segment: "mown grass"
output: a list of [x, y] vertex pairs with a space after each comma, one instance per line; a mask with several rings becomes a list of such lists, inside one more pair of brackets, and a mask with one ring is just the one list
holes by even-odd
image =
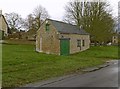
[[85, 51], [75, 54], [67, 56], [49, 55], [35, 52], [35, 46], [33, 45], [17, 45], [3, 44], [2, 61], [2, 86], [5, 87], [16, 87], [27, 84], [28, 83], [34, 82], [42, 80], [45, 80], [49, 78], [55, 77], [72, 73], [76, 72], [80, 72], [83, 69], [89, 67], [96, 66], [102, 64], [107, 60], [113, 59], [117, 59], [118, 57], [118, 50], [117, 46], [105, 46], [99, 47], [101, 46], [92, 47], [89, 49]]

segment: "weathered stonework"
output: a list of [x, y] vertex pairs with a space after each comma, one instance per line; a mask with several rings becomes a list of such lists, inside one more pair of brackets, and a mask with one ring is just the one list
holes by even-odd
[[[70, 54], [71, 54], [85, 50], [89, 48], [90, 44], [90, 39], [89, 35], [72, 34], [67, 34], [59, 33], [55, 27], [52, 23], [53, 22], [49, 21], [49, 31], [46, 31], [46, 27], [45, 29], [46, 24], [45, 21], [37, 32], [36, 41], [36, 51], [45, 53], [50, 54], [55, 54], [60, 55], [60, 38], [70, 38]], [[85, 41], [85, 45], [80, 47], [77, 47], [77, 40], [83, 40]]]
[[[66, 38], [70, 38], [70, 54], [71, 54], [85, 50], [89, 48], [90, 44], [90, 39], [89, 35], [85, 35], [71, 34], [60, 34], [62, 35]], [[79, 47], [77, 47], [77, 40], [84, 40], [85, 41], [85, 45], [83, 47], [81, 44], [81, 48]]]
[[[56, 29], [51, 23], [50, 28], [51, 29], [47, 32], [45, 28], [45, 23], [43, 23], [43, 24], [40, 29], [40, 30], [37, 31], [36, 44], [36, 50], [40, 52], [48, 53], [49, 55], [49, 53], [52, 54], [59, 54], [59, 49], [60, 51], [59, 44], [60, 43], [58, 38], [57, 35], [57, 31], [54, 29]], [[40, 46], [41, 45], [43, 46]]]
[[7, 35], [8, 35], [8, 26], [6, 22], [4, 17], [3, 16], [2, 14], [0, 17], [0, 30], [4, 31], [4, 36]]

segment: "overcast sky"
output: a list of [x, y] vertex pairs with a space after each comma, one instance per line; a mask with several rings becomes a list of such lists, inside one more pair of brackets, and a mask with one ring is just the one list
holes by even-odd
[[[34, 8], [39, 5], [42, 5], [48, 12], [52, 19], [61, 20], [62, 20], [65, 12], [64, 8], [67, 3], [68, 2], [71, 0], [1, 0], [0, 3], [0, 9], [2, 9], [3, 14], [6, 13], [15, 12], [19, 14], [24, 18], [29, 14], [33, 12]], [[113, 10], [114, 17], [115, 16], [117, 16], [118, 12], [118, 1], [120, 0], [106, 0], [110, 2], [111, 6], [111, 7]]]

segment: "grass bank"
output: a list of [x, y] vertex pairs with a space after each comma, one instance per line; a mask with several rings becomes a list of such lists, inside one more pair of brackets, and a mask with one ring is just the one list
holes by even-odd
[[99, 47], [101, 46], [92, 47], [89, 49], [85, 51], [75, 54], [67, 56], [48, 55], [47, 54], [39, 53], [35, 52], [35, 46], [33, 45], [27, 45], [3, 44], [2, 61], [2, 69], [3, 67], [2, 76], [3, 80], [2, 81], [2, 86], [5, 87], [15, 87], [23, 85], [29, 83], [47, 79], [50, 78], [68, 74], [76, 72], [80, 72], [83, 69], [89, 67], [96, 66], [102, 64], [107, 60], [113, 59], [117, 59], [118, 57], [118, 48], [115, 46], [107, 46]]

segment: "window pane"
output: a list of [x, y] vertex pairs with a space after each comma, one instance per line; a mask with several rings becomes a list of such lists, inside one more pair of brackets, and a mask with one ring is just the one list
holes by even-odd
[[81, 40], [77, 40], [77, 47], [80, 47], [81, 45]]
[[49, 24], [46, 24], [46, 31], [49, 31]]
[[85, 46], [85, 42], [86, 41], [82, 40], [82, 46]]

